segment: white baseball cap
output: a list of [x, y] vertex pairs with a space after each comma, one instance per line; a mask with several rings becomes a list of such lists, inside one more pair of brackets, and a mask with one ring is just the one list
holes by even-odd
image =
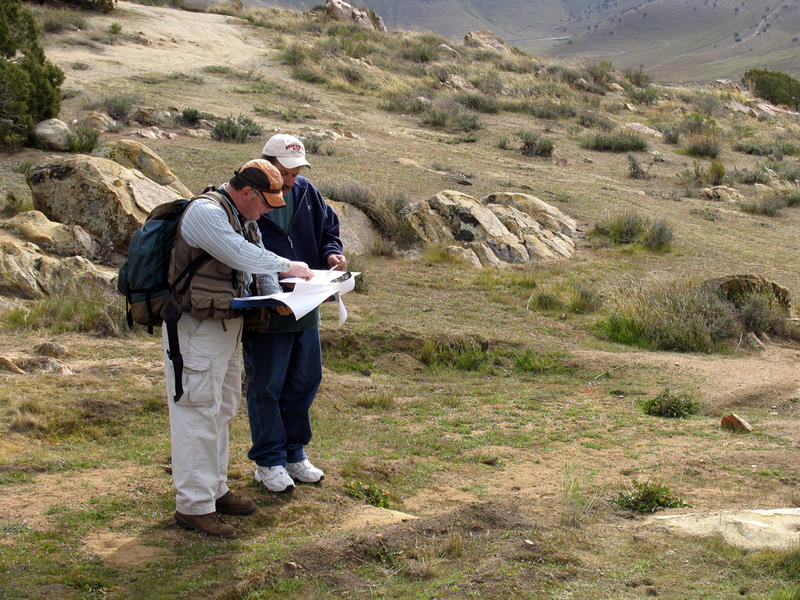
[[311, 167], [305, 157], [305, 147], [301, 140], [294, 136], [287, 134], [274, 134], [265, 144], [262, 151], [262, 156], [275, 157], [283, 167], [289, 169], [305, 166]]

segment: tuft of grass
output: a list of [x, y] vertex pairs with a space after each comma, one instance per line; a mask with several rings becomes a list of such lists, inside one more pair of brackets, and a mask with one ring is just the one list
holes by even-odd
[[646, 513], [651, 513], [661, 508], [678, 508], [691, 506], [672, 493], [668, 487], [659, 482], [638, 482], [634, 481], [632, 487], [619, 492], [616, 497], [609, 499], [611, 503], [625, 510]]
[[374, 506], [384, 508], [390, 508], [390, 493], [374, 484], [365, 484], [358, 480], [354, 480], [344, 483], [344, 490], [347, 495], [357, 499], [362, 500]]
[[529, 299], [528, 306], [533, 306], [539, 310], [548, 311], [561, 310], [564, 306], [564, 302], [559, 297], [552, 293], [548, 292], [539, 292], [541, 293], [532, 294]]
[[563, 354], [554, 352], [538, 353], [530, 348], [513, 354], [513, 362], [515, 370], [522, 372], [538, 374], [563, 374], [568, 373], [572, 370], [565, 362], [565, 357]]
[[718, 157], [721, 151], [721, 143], [719, 135], [715, 132], [710, 133], [699, 133], [688, 135], [686, 139], [686, 151], [689, 155], [697, 157], [707, 157], [714, 158]]
[[721, 349], [726, 343], [740, 335], [742, 331], [735, 307], [718, 293], [704, 286], [696, 286], [686, 283], [675, 282], [646, 288], [624, 289], [620, 294], [609, 316], [599, 324], [600, 331], [609, 339], [616, 342], [654, 349], [696, 352], [711, 352]]
[[95, 285], [85, 284], [61, 292], [57, 297], [49, 297], [35, 301], [25, 307], [12, 308], [0, 314], [0, 322], [10, 329], [31, 331], [45, 329], [55, 334], [70, 332], [84, 332], [117, 337], [124, 335], [125, 311], [123, 299], [115, 294], [111, 299], [104, 290]]
[[581, 524], [590, 512], [594, 509], [597, 499], [597, 493], [587, 494], [587, 488], [593, 484], [594, 472], [581, 473], [574, 464], [566, 461], [563, 473], [560, 522], [565, 526], [575, 527]]
[[500, 106], [496, 100], [483, 94], [477, 93], [464, 93], [455, 97], [455, 102], [470, 110], [483, 113], [494, 114], [499, 112]]
[[582, 147], [590, 150], [610, 152], [625, 152], [644, 151], [648, 149], [648, 144], [644, 138], [635, 132], [627, 131], [618, 131], [608, 132], [598, 131], [587, 134], [582, 138], [580, 143]]
[[661, 133], [663, 134], [665, 143], [673, 145], [677, 145], [679, 143], [681, 131], [681, 126], [677, 124], [667, 124], [661, 128]]
[[654, 220], [647, 217], [643, 217], [636, 213], [626, 213], [595, 225], [590, 235], [606, 238], [614, 244], [623, 244], [640, 243], [651, 251], [662, 252], [669, 250], [673, 237], [671, 229], [662, 220]]
[[363, 211], [374, 225], [380, 234], [394, 243], [402, 247], [408, 246], [416, 240], [416, 235], [401, 214], [402, 209], [410, 202], [403, 192], [392, 190], [380, 191], [376, 194], [369, 188], [354, 180], [346, 179], [323, 179], [318, 184], [318, 188], [324, 197], [334, 201], [350, 204]]
[[542, 156], [547, 157], [552, 156], [553, 149], [556, 141], [540, 132], [533, 132], [526, 130], [519, 130], [516, 135], [522, 142], [521, 154], [528, 156]]
[[201, 119], [212, 120], [216, 117], [210, 113], [201, 112], [198, 108], [188, 107], [183, 109], [178, 117], [178, 121], [182, 124], [188, 126], [193, 126], [198, 124]]
[[103, 98], [101, 104], [106, 113], [115, 120], [120, 121], [125, 120], [136, 102], [137, 98], [127, 94], [119, 94]]
[[422, 346], [416, 353], [416, 358], [431, 368], [446, 367], [466, 371], [477, 371], [488, 361], [487, 345], [472, 341], [449, 342], [428, 339], [424, 341]]
[[367, 394], [357, 397], [355, 401], [356, 406], [368, 409], [373, 409], [388, 410], [394, 407], [395, 403], [394, 398], [390, 395], [386, 393], [377, 393], [375, 394]]
[[786, 206], [784, 199], [777, 195], [769, 195], [754, 200], [741, 202], [739, 205], [740, 210], [750, 214], [774, 217], [778, 216], [782, 208]]
[[596, 289], [589, 285], [581, 283], [574, 286], [571, 296], [566, 306], [567, 310], [573, 313], [585, 314], [595, 312], [601, 307], [603, 302], [602, 297]]
[[669, 389], [665, 389], [654, 397], [643, 401], [642, 406], [645, 413], [652, 416], [656, 416], [672, 418], [685, 418], [698, 412], [699, 406], [691, 396], [685, 393], [681, 394], [672, 393]]

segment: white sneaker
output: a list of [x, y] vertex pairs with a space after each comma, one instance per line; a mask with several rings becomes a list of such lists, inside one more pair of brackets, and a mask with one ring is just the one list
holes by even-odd
[[289, 475], [286, 468], [282, 466], [265, 467], [259, 465], [255, 472], [255, 479], [263, 485], [268, 491], [277, 493], [290, 491], [294, 490], [294, 481]]
[[324, 472], [320, 469], [315, 467], [307, 458], [301, 461], [287, 464], [286, 469], [291, 478], [297, 481], [305, 483], [317, 483], [324, 479]]

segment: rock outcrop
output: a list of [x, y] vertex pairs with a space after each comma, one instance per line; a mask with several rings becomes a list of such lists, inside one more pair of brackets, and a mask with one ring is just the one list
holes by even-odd
[[69, 225], [80, 225], [103, 247], [125, 249], [133, 232], [143, 224], [148, 213], [159, 204], [179, 198], [183, 195], [168, 187], [157, 184], [138, 172], [126, 168], [111, 160], [83, 155], [74, 155], [56, 159], [42, 165], [32, 167], [27, 174], [27, 182], [32, 191], [34, 207], [44, 213], [49, 219]]
[[342, 0], [326, 0], [324, 7], [325, 14], [330, 19], [340, 21], [348, 21], [376, 31], [387, 32], [388, 30], [382, 18], [371, 10], [361, 10]]
[[512, 50], [503, 39], [499, 37], [495, 34], [489, 31], [471, 31], [465, 35], [464, 41], [466, 45], [491, 50], [503, 54], [511, 54]]
[[575, 221], [557, 209], [533, 196], [513, 193], [493, 193], [480, 201], [459, 191], [446, 190], [425, 201], [412, 204], [404, 208], [402, 212], [409, 225], [422, 242], [444, 246], [450, 252], [473, 264], [479, 263], [484, 266], [499, 266], [505, 263], [523, 263], [533, 260], [547, 260], [570, 257], [574, 252], [574, 244], [571, 237], [576, 231]]
[[355, 255], [363, 255], [371, 253], [378, 245], [378, 233], [364, 212], [350, 204], [327, 200], [327, 203], [336, 211], [340, 224], [340, 236], [346, 256]]
[[48, 256], [35, 244], [14, 237], [6, 231], [0, 231], [0, 294], [35, 299], [58, 294], [65, 290], [93, 285], [105, 290], [112, 291], [115, 273], [98, 267], [84, 257], [78, 256], [59, 258]]
[[771, 294], [779, 305], [788, 311], [791, 307], [791, 294], [789, 290], [776, 283], [757, 275], [747, 274], [731, 275], [707, 280], [702, 284], [719, 291], [732, 301], [751, 293]]
[[47, 252], [61, 256], [71, 256], [80, 255], [90, 259], [94, 257], [97, 251], [97, 246], [88, 233], [79, 225], [70, 226], [50, 221], [42, 212], [33, 210], [21, 213], [4, 222], [0, 226], [12, 233], [38, 246]]
[[92, 155], [112, 160], [125, 167], [137, 170], [156, 183], [169, 187], [183, 197], [190, 198], [194, 195], [179, 179], [156, 153], [144, 144], [135, 140], [119, 139], [110, 142], [95, 150]]

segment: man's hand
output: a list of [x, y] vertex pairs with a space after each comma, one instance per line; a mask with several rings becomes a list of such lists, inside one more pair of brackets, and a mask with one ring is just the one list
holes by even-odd
[[292, 312], [291, 308], [285, 305], [279, 305], [272, 308], [274, 309], [276, 313], [283, 316], [287, 316], [292, 314]]
[[279, 276], [298, 277], [307, 281], [313, 277], [313, 274], [306, 263], [298, 261], [291, 261], [289, 270], [284, 273], [279, 274]]
[[344, 271], [346, 270], [347, 264], [346, 258], [340, 254], [332, 254], [327, 256], [327, 260], [328, 266], [336, 269], [334, 270]]

